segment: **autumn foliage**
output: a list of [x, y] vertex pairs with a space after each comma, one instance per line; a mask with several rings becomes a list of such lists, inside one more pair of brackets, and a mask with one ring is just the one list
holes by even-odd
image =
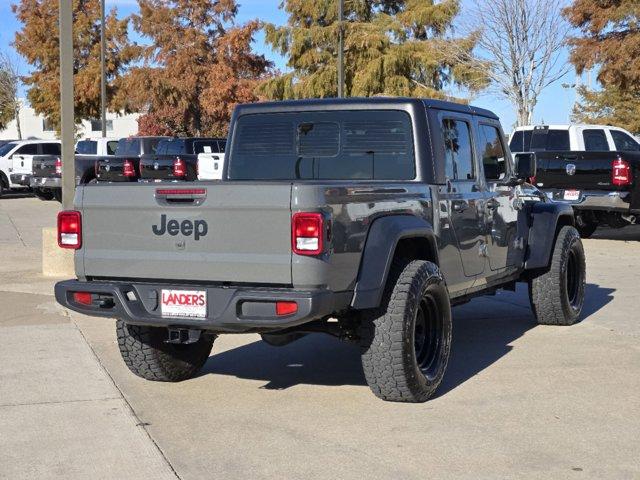
[[136, 46], [136, 61], [141, 65], [132, 67], [121, 80], [116, 102], [122, 107], [143, 112], [139, 125], [141, 134], [202, 135], [225, 135], [232, 111], [236, 104], [257, 100], [254, 91], [257, 84], [268, 72], [270, 64], [265, 58], [252, 52], [251, 41], [260, 24], [256, 21], [240, 26], [231, 26], [237, 12], [236, 0], [139, 0], [140, 12], [131, 16], [134, 29], [148, 41], [146, 45]]
[[[59, 0], [21, 0], [11, 8], [22, 25], [22, 29], [16, 33], [14, 44], [16, 49], [32, 67], [32, 72], [22, 79], [28, 90], [28, 99], [34, 109], [48, 118], [56, 129], [59, 127], [60, 113], [59, 102], [59, 45], [58, 10]], [[100, 0], [73, 0], [73, 19], [75, 111], [77, 124], [83, 119], [100, 118]], [[117, 80], [131, 61], [135, 52], [129, 43], [127, 34], [128, 20], [119, 20], [114, 8], [107, 16], [106, 23], [107, 52], [106, 63], [108, 97], [113, 99], [117, 92], [118, 86]], [[110, 107], [115, 107], [114, 102], [110, 102]]]
[[579, 29], [582, 35], [571, 39], [571, 60], [579, 74], [588, 69], [598, 68], [597, 78], [603, 90], [590, 91], [583, 87], [580, 91], [583, 100], [575, 112], [578, 120], [615, 124], [640, 133], [640, 2], [636, 0], [575, 0], [564, 12], [565, 16], [573, 26]]

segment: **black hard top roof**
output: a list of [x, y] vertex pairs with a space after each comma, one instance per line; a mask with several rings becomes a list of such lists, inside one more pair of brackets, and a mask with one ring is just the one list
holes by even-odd
[[241, 115], [253, 113], [282, 112], [293, 112], [301, 110], [342, 110], [352, 108], [364, 109], [389, 108], [397, 108], [404, 109], [422, 104], [426, 108], [437, 109], [482, 116], [494, 119], [499, 119], [493, 112], [482, 108], [447, 101], [431, 99], [422, 99], [403, 97], [377, 97], [363, 98], [357, 97], [344, 99], [334, 98], [278, 101], [274, 102], [262, 102], [239, 105], [237, 109], [237, 114]]

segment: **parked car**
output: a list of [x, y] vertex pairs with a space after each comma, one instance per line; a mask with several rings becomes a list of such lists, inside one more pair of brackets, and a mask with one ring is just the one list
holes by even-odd
[[[116, 138], [87, 138], [77, 142], [75, 148], [75, 168], [76, 184], [87, 183], [95, 179], [95, 163], [100, 158], [115, 156], [118, 141]], [[34, 157], [32, 168], [32, 176], [30, 180], [30, 185], [36, 195], [43, 200], [54, 198], [61, 202], [62, 196], [61, 182], [62, 162], [61, 156]]]
[[38, 156], [60, 156], [61, 145], [59, 141], [51, 140], [25, 140], [23, 141], [10, 142], [0, 147], [0, 196], [4, 190], [13, 189], [29, 189], [33, 170], [32, 163], [34, 158]]
[[449, 359], [452, 339], [451, 307], [477, 296], [515, 288], [516, 282], [528, 283], [534, 315], [541, 324], [570, 325], [579, 320], [585, 293], [585, 257], [570, 205], [553, 202], [524, 181], [535, 175], [535, 154], [522, 153], [513, 162], [497, 117], [485, 109], [434, 100], [376, 98], [282, 102], [239, 106], [233, 116], [222, 182], [173, 185], [148, 183], [80, 185], [73, 209], [58, 216], [60, 246], [74, 250], [78, 279], [58, 283], [54, 291], [59, 304], [90, 316], [117, 318], [117, 338], [124, 361], [134, 374], [153, 381], [180, 381], [193, 377], [208, 359], [215, 337], [227, 333], [259, 333], [269, 345], [284, 345], [312, 332], [324, 332], [360, 345], [365, 378], [375, 395], [388, 401], [423, 402], [433, 395], [442, 379]]
[[637, 222], [640, 217], [640, 145], [630, 133], [620, 128], [594, 125], [554, 125], [518, 128], [513, 134], [510, 141], [512, 151], [535, 151], [538, 159], [538, 171], [534, 183], [551, 198], [572, 205], [576, 213], [576, 226], [584, 238], [591, 236], [600, 224], [615, 228], [620, 228]]
[[223, 157], [226, 140], [219, 138], [171, 138], [162, 140], [158, 143], [155, 153], [143, 154], [140, 160], [140, 179], [157, 181], [164, 180], [175, 181], [182, 180], [187, 181], [220, 179], [222, 175]]
[[98, 158], [95, 163], [95, 176], [97, 181], [118, 182], [123, 182], [138, 181], [140, 172], [139, 165], [142, 155], [155, 153], [157, 147], [159, 142], [170, 137], [154, 136], [139, 136], [120, 139], [117, 146], [115, 156]]

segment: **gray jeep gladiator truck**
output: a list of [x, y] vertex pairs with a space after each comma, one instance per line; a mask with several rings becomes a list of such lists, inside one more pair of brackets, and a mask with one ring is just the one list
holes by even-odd
[[216, 335], [258, 332], [270, 345], [283, 345], [314, 331], [327, 333], [360, 345], [365, 379], [375, 394], [386, 401], [425, 402], [441, 383], [450, 355], [452, 332], [451, 306], [504, 289], [514, 289], [517, 282], [528, 282], [534, 315], [541, 324], [570, 325], [579, 320], [585, 293], [585, 255], [570, 205], [552, 202], [525, 181], [535, 175], [535, 154], [522, 154], [512, 161], [498, 118], [487, 110], [434, 100], [378, 99], [315, 100], [239, 105], [232, 119], [222, 182], [88, 184], [78, 187], [74, 211], [60, 212], [58, 223], [60, 246], [75, 249], [76, 280], [63, 281], [54, 288], [59, 304], [87, 315], [116, 318], [118, 343], [124, 361], [134, 374], [154, 381], [181, 381], [194, 376], [208, 359]]

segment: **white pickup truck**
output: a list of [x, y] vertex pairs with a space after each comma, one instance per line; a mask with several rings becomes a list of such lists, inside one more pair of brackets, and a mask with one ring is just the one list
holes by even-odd
[[0, 147], [0, 196], [5, 190], [17, 188], [29, 188], [32, 175], [32, 163], [34, 157], [44, 155], [55, 155], [59, 156], [61, 153], [61, 145], [60, 141], [54, 140], [26, 140], [10, 142]]
[[511, 135], [509, 143], [512, 152], [569, 151], [573, 152], [606, 151], [637, 151], [639, 142], [627, 131], [619, 127], [600, 125], [574, 124], [559, 124], [557, 125], [533, 125], [517, 127]]

